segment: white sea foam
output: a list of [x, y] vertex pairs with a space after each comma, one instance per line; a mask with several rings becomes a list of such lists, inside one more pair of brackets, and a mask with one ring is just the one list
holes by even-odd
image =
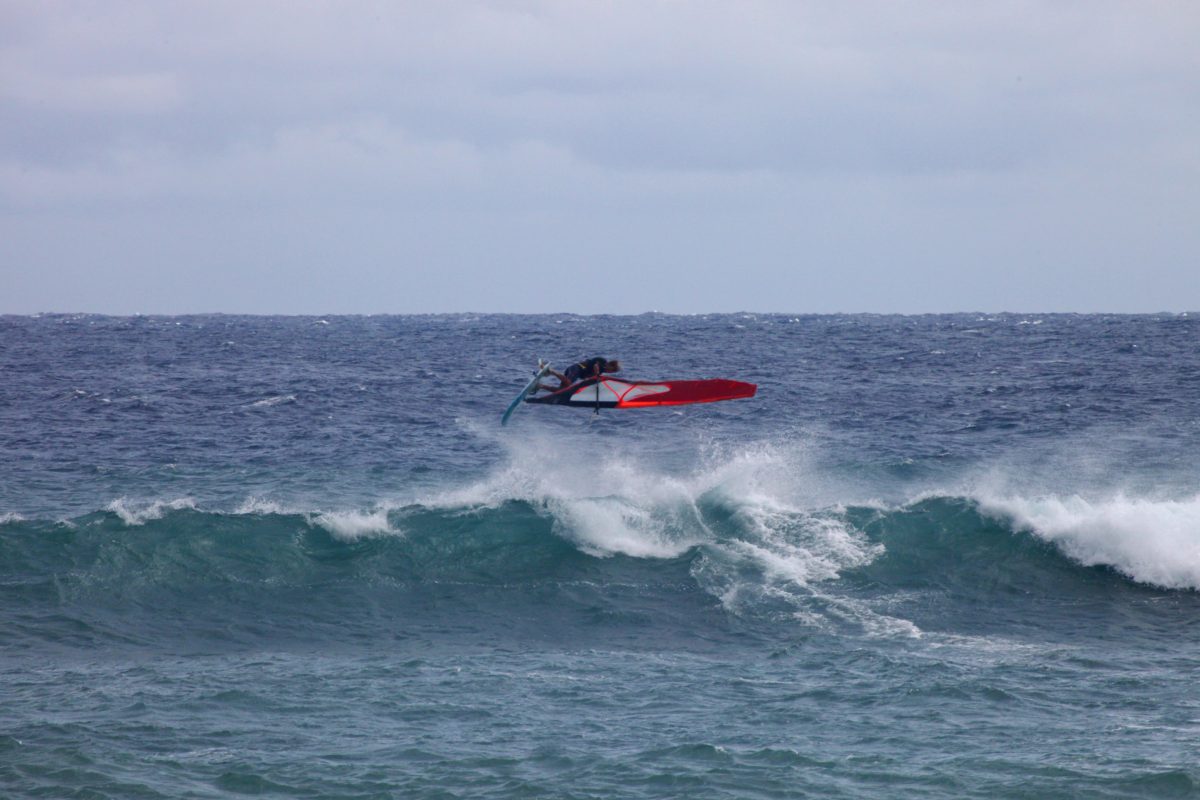
[[5, 512], [0, 514], [0, 525], [15, 523], [24, 521], [25, 517], [18, 513], [14, 512]]
[[400, 530], [391, 525], [387, 509], [382, 507], [366, 512], [352, 510], [321, 512], [311, 517], [312, 522], [330, 532], [336, 538], [346, 541], [351, 541], [367, 537], [400, 534]]
[[1117, 493], [1103, 499], [1089, 498], [1080, 495], [1024, 497], [1012, 495], [987, 497], [980, 500], [980, 506], [985, 512], [1009, 518], [1017, 525], [1054, 544], [1069, 557], [1085, 565], [1107, 565], [1139, 582], [1170, 588], [1200, 589], [1200, 495], [1177, 499], [1137, 498]]
[[259, 515], [296, 513], [288, 510], [275, 501], [256, 496], [252, 496], [246, 498], [234, 511], [235, 514], [242, 515]]
[[737, 510], [731, 521], [735, 524], [736, 534], [710, 545], [712, 556], [701, 577], [728, 610], [739, 612], [763, 605], [781, 604], [792, 609], [789, 615], [806, 624], [822, 628], [854, 627], [871, 636], [920, 637], [920, 629], [908, 620], [879, 612], [868, 603], [840, 595], [832, 584], [844, 571], [866, 565], [884, 553], [884, 546], [872, 543], [844, 519], [844, 510], [837, 506], [811, 510], [793, 506], [767, 495], [755, 494], [746, 496], [728, 495], [723, 502]]
[[286, 506], [276, 501], [252, 495], [246, 499], [235, 509], [234, 514], [257, 515], [301, 515], [311, 524], [323, 528], [340, 540], [351, 541], [366, 537], [401, 534], [401, 530], [393, 525], [389, 517], [390, 506], [383, 505], [367, 510], [346, 509], [342, 510], [316, 511], [299, 509]]
[[882, 553], [882, 546], [867, 544], [860, 535], [853, 531], [832, 511], [821, 514], [792, 509], [760, 500], [743, 505], [735, 516], [743, 521], [742, 530], [749, 535], [727, 543], [730, 550], [751, 555], [760, 565], [769, 578], [806, 586], [815, 582], [836, 579], [844, 569], [865, 565]]
[[479, 435], [491, 437], [508, 452], [504, 466], [473, 485], [419, 499], [422, 506], [454, 510], [498, 506], [511, 501], [524, 501], [553, 520], [556, 532], [587, 553], [601, 557], [617, 554], [641, 558], [672, 558], [699, 546], [703, 553], [692, 569], [697, 581], [734, 613], [751, 612], [764, 604], [791, 609], [795, 617], [824, 625], [832, 614], [838, 622], [852, 622], [868, 633], [920, 635], [912, 623], [875, 613], [864, 604], [835, 598], [826, 589], [842, 572], [868, 563], [884, 551], [845, 521], [844, 509], [831, 498], [849, 496], [845, 485], [834, 486], [812, 462], [802, 440], [784, 447], [762, 444], [704, 447], [688, 468], [674, 471], [648, 466], [661, 461], [657, 453], [639, 454], [626, 442], [598, 444], [583, 452], [563, 447], [562, 440], [537, 431], [506, 438], [481, 429]]
[[679, 555], [701, 540], [690, 523], [701, 524], [692, 489], [686, 481], [664, 474], [647, 474], [619, 458], [592, 453], [582, 458], [576, 453], [563, 453], [560, 442], [525, 439], [511, 444], [509, 461], [489, 477], [473, 485], [421, 499], [422, 505], [440, 508], [495, 507], [514, 500], [526, 502], [553, 518], [560, 534], [575, 541], [583, 550], [599, 557], [618, 553], [638, 557], [670, 557]]
[[295, 402], [297, 398], [292, 394], [282, 395], [272, 396], [250, 403], [248, 407], [270, 407], [281, 404]]
[[562, 447], [562, 440], [537, 431], [507, 438], [482, 430], [479, 435], [493, 436], [509, 455], [503, 466], [478, 483], [418, 500], [422, 505], [439, 508], [493, 507], [515, 500], [527, 502], [554, 519], [560, 533], [593, 555], [623, 554], [638, 557], [674, 557], [699, 544], [715, 542], [715, 535], [708, 528], [701, 506], [704, 500], [736, 500], [739, 509], [761, 497], [769, 501], [784, 494], [798, 494], [808, 467], [794, 449], [788, 453], [768, 447], [748, 447], [732, 452], [712, 448], [698, 459], [690, 471], [681, 473], [649, 467], [653, 457], [631, 451], [626, 442], [595, 446], [584, 452]]
[[141, 525], [148, 521], [158, 519], [162, 517], [169, 512], [185, 509], [196, 510], [195, 500], [186, 497], [165, 501], [154, 501], [148, 502], [134, 501], [122, 496], [108, 504], [105, 510], [115, 513], [126, 525]]

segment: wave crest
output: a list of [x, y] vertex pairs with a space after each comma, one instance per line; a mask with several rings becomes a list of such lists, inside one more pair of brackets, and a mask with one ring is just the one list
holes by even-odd
[[979, 501], [982, 511], [1011, 520], [1012, 524], [1056, 545], [1067, 556], [1086, 566], [1108, 566], [1138, 582], [1173, 589], [1200, 589], [1200, 495], [1180, 500], [1139, 498], [1118, 494], [1106, 499], [1088, 499], [1079, 495], [1024, 498], [1017, 496], [984, 498]]
[[151, 520], [157, 520], [163, 518], [167, 513], [186, 509], [191, 510], [197, 510], [196, 502], [191, 497], [185, 497], [162, 501], [137, 501], [122, 497], [110, 502], [104, 509], [115, 514], [127, 525], [135, 526], [142, 525]]
[[340, 539], [350, 541], [365, 537], [398, 534], [402, 532], [391, 525], [387, 508], [377, 508], [369, 512], [348, 511], [319, 513], [312, 518], [313, 522]]

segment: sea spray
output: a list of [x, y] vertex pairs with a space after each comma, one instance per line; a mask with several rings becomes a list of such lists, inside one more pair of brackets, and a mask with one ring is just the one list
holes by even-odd
[[1117, 494], [1103, 499], [1088, 499], [1078, 495], [1027, 497], [991, 497], [981, 501], [981, 507], [987, 511], [1011, 519], [1018, 528], [1030, 531], [1061, 548], [1067, 555], [1083, 564], [1109, 566], [1137, 581], [1169, 588], [1200, 589], [1200, 495], [1179, 499], [1140, 498]]

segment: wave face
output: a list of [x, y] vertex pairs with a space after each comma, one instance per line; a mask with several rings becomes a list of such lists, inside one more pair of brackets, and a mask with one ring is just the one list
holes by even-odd
[[[9, 647], [138, 645], [201, 649], [313, 640], [368, 644], [470, 629], [485, 640], [498, 631], [554, 641], [588, 641], [620, 627], [629, 644], [746, 635], [771, 638], [842, 632], [907, 637], [936, 633], [970, 634], [995, 628], [994, 614], [1034, 616], [1028, 623], [1055, 637], [1076, 629], [1078, 604], [1145, 606], [1166, 597], [1200, 608], [1200, 598], [1187, 593], [1200, 588], [1200, 551], [1179, 544], [1194, 527], [1195, 501], [1084, 501], [1080, 497], [990, 500], [935, 495], [894, 507], [877, 504], [804, 509], [767, 494], [748, 493], [729, 473], [744, 481], [748, 459], [739, 466], [685, 479], [635, 480], [648, 489], [635, 495], [570, 493], [561, 486], [528, 486], [526, 494], [505, 494], [512, 472], [422, 503], [357, 512], [291, 512], [253, 501], [232, 512], [204, 511], [186, 499], [138, 506], [118, 500], [104, 510], [63, 521], [9, 519], [0, 524], [4, 606], [22, 619], [3, 642]], [[629, 481], [629, 471], [613, 465], [615, 485]]]
[[[674, 316], [631, 317], [453, 315], [421, 317], [0, 317], [0, 794], [11, 796], [165, 797], [246, 794], [343, 798], [404, 796], [1109, 797], [1196, 796], [1200, 590], [1200, 324], [1190, 315]], [[632, 378], [731, 377], [760, 384], [754, 400], [621, 413], [525, 406], [503, 430], [497, 419], [539, 355], [561, 363], [587, 355], [619, 357]]]
[[663, 637], [719, 636], [806, 611], [818, 585], [871, 558], [878, 548], [833, 513], [808, 514], [777, 507], [748, 506], [713, 495], [686, 502], [639, 505], [617, 496], [573, 501], [513, 498], [484, 505], [414, 505], [362, 513], [210, 512], [187, 507], [138, 513], [102, 511], [63, 522], [10, 521], [1, 528], [5, 600], [37, 624], [22, 626], [25, 634], [5, 644], [144, 645], [205, 648], [317, 639], [368, 644], [437, 633], [441, 629], [474, 630], [485, 640], [499, 631], [510, 637], [527, 621], [525, 635], [557, 641], [585, 640], [620, 630], [623, 639], [661, 644]]

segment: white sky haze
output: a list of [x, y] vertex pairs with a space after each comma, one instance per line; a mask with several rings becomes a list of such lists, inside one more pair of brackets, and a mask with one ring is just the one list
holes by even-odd
[[1180, 311], [1200, 309], [1200, 9], [1196, 2], [496, 2], [0, 2], [0, 312], [81, 311], [109, 313], [666, 312]]

